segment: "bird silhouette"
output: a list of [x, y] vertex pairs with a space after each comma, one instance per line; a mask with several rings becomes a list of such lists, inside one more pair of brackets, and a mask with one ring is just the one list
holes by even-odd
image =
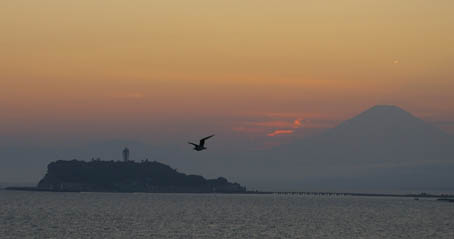
[[191, 142], [187, 142], [190, 144], [194, 146], [194, 148], [193, 149], [197, 151], [201, 151], [207, 149], [205, 146], [205, 141], [210, 138], [214, 136], [215, 135], [210, 135], [210, 136], [203, 138], [200, 140], [199, 144], [193, 143]]

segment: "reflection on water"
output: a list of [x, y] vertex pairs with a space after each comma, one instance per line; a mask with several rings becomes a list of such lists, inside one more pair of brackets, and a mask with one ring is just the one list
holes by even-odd
[[103, 193], [57, 193], [0, 191], [0, 238], [450, 238], [454, 238], [454, 204], [427, 200], [416, 201], [410, 198], [337, 197], [311, 196], [240, 195], [188, 194], [125, 194]]

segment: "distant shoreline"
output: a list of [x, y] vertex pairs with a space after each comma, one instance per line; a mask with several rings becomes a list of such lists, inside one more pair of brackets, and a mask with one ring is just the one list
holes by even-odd
[[339, 193], [329, 192], [273, 192], [274, 194], [285, 195], [313, 195], [318, 196], [316, 195], [323, 196], [349, 196], [370, 197], [402, 197], [423, 198], [454, 198], [454, 195], [448, 194], [430, 194], [426, 193], [414, 194], [397, 194], [375, 193], [355, 193], [343, 192]]
[[[369, 197], [396, 197], [419, 198], [449, 199], [454, 199], [454, 195], [446, 194], [429, 194], [425, 193], [417, 194], [390, 194], [368, 193], [351, 193], [343, 192], [345, 193], [323, 192], [285, 192], [279, 191], [275, 192], [265, 191], [245, 191], [243, 192], [213, 192], [207, 193], [201, 192], [195, 194], [268, 194], [283, 195], [320, 196], [346, 196]], [[81, 193], [86, 191], [66, 190], [57, 190], [47, 189], [35, 187], [8, 187], [4, 188], [0, 188], [0, 190], [17, 191], [49, 192], [66, 192]], [[178, 192], [140, 192], [143, 193], [165, 193], [190, 194], [194, 193]], [[134, 192], [127, 192], [105, 191], [100, 191], [98, 193], [136, 193]], [[98, 191], [88, 191], [87, 192], [98, 192]]]
[[53, 192], [57, 193], [60, 192], [67, 192], [80, 193], [84, 192], [105, 193], [150, 193], [177, 194], [273, 194], [273, 192], [248, 191], [238, 192], [177, 192], [179, 191], [171, 192], [165, 192], [167, 191], [159, 192], [155, 192], [133, 191], [90, 191], [68, 190], [57, 190], [44, 188], [34, 187], [8, 187], [4, 188], [0, 188], [0, 190], [15, 191], [22, 191], [43, 192]]

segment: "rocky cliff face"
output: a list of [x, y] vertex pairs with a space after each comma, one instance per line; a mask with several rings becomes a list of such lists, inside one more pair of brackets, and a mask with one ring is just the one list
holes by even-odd
[[237, 183], [232, 183], [221, 177], [216, 179], [212, 179], [208, 180], [198, 175], [188, 175], [179, 172], [164, 164], [157, 162], [144, 162], [138, 163], [130, 161], [125, 162], [113, 161], [102, 161], [96, 160], [89, 162], [74, 160], [69, 161], [57, 161], [49, 164], [47, 173], [43, 179], [38, 183], [38, 188], [47, 189], [58, 191], [81, 191], [104, 192], [164, 192], [187, 193], [208, 193], [212, 192], [231, 193], [237, 193], [244, 192], [247, 190]]

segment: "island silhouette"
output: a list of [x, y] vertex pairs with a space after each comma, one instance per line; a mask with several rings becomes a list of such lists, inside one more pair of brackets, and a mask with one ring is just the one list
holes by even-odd
[[43, 191], [71, 191], [75, 192], [79, 191], [90, 192], [143, 192], [166, 193], [239, 193], [246, 192], [246, 188], [237, 183], [232, 183], [222, 177], [215, 179], [206, 179], [199, 175], [189, 175], [179, 172], [167, 165], [159, 162], [146, 160], [141, 162], [127, 161], [103, 161], [99, 160], [83, 161], [74, 159], [69, 161], [59, 160], [48, 164], [46, 175], [38, 183], [36, 190]]

